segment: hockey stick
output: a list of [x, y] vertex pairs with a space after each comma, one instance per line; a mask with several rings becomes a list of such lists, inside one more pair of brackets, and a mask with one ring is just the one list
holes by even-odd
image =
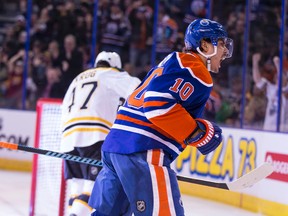
[[[182, 176], [177, 176], [177, 179], [181, 181], [186, 182], [207, 186], [227, 190], [235, 191], [242, 190], [246, 188], [251, 187], [258, 182], [263, 179], [270, 175], [273, 171], [273, 165], [265, 163], [250, 172], [242, 176], [234, 181], [225, 183], [223, 182], [217, 182], [198, 179], [191, 178]], [[90, 165], [102, 167], [102, 162], [94, 159], [76, 156], [69, 154], [63, 153], [47, 150], [36, 148], [31, 147], [17, 144], [5, 142], [0, 142], [0, 147], [9, 149], [14, 150], [20, 150], [33, 153], [59, 158], [76, 162], [88, 164]]]
[[59, 158], [76, 162], [83, 163], [91, 165], [98, 166], [102, 167], [102, 161], [99, 161], [94, 159], [81, 157], [69, 154], [63, 153], [47, 150], [31, 147], [23, 145], [16, 144], [12, 143], [4, 142], [0, 142], [0, 146], [1, 148], [5, 148], [13, 150], [20, 150], [33, 153], [40, 154], [53, 157]]
[[270, 175], [274, 170], [273, 166], [271, 164], [267, 163], [263, 163], [263, 164], [246, 174], [231, 182], [216, 182], [190, 178], [181, 176], [177, 176], [177, 179], [181, 181], [193, 183], [207, 186], [212, 187], [219, 188], [232, 191], [238, 191], [251, 187], [258, 182], [263, 179]]

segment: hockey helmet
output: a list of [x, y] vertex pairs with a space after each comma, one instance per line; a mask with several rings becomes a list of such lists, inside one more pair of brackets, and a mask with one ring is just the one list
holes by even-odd
[[109, 63], [110, 67], [114, 67], [120, 69], [122, 68], [121, 60], [119, 55], [115, 52], [109, 52], [103, 51], [101, 52], [97, 55], [97, 56], [95, 60], [94, 67], [96, 67], [97, 63], [100, 61], [107, 61], [105, 62]]
[[192, 22], [189, 25], [186, 30], [185, 35], [184, 41], [185, 43], [185, 48], [188, 50], [197, 50], [199, 51], [200, 44], [202, 39], [210, 39], [212, 44], [216, 46], [219, 39], [223, 39], [224, 42], [228, 52], [226, 54], [225, 58], [229, 58], [232, 56], [233, 50], [233, 40], [229, 38], [228, 39], [227, 33], [223, 26], [217, 22], [207, 19], [197, 19]]

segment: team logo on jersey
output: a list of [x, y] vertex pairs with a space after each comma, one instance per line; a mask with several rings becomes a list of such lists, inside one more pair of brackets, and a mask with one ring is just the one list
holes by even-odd
[[143, 201], [137, 201], [136, 206], [137, 206], [137, 210], [141, 212], [144, 212], [146, 208], [145, 202]]
[[200, 22], [201, 25], [204, 26], [208, 26], [209, 24], [209, 20], [206, 19], [202, 19]]
[[90, 171], [92, 175], [97, 175], [98, 173], [98, 168], [96, 167], [91, 167]]

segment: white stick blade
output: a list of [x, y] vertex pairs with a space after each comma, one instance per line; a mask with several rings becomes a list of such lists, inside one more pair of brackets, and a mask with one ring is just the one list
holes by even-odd
[[274, 170], [273, 166], [272, 165], [268, 163], [265, 163], [244, 175], [236, 180], [232, 182], [227, 183], [229, 190], [236, 191], [251, 187], [258, 182], [263, 179], [270, 175]]

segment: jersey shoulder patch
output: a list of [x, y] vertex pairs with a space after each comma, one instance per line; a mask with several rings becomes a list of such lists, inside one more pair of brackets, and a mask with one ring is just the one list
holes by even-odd
[[177, 56], [178, 62], [181, 68], [184, 68], [188, 70], [192, 76], [198, 80], [198, 81], [207, 86], [213, 86], [213, 81], [210, 73], [202, 61], [197, 55], [188, 53], [177, 53]]

